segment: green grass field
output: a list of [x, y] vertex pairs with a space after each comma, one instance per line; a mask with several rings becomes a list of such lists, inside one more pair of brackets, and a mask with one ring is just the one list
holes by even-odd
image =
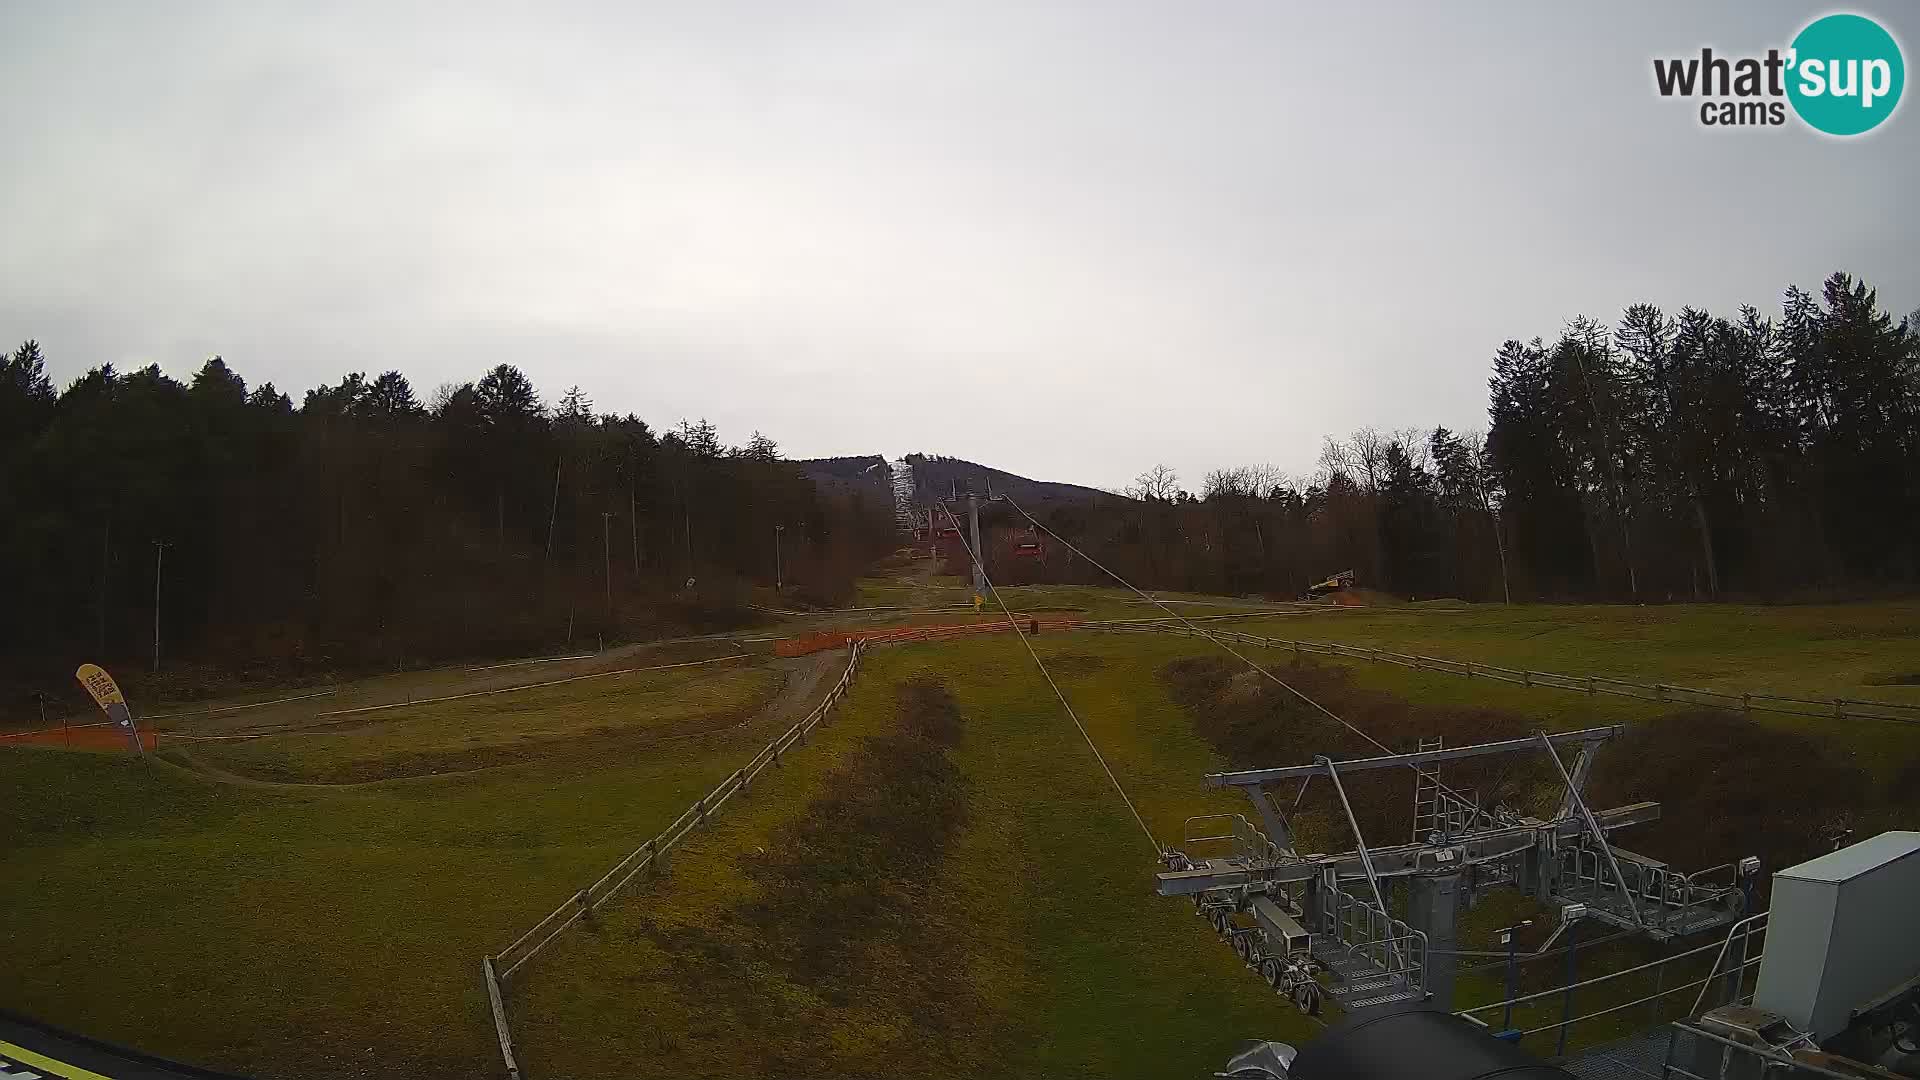
[[[1314, 1029], [1246, 971], [1183, 902], [1154, 897], [1152, 849], [1017, 641], [1009, 636], [874, 649], [835, 721], [675, 852], [667, 876], [641, 882], [534, 960], [510, 986], [509, 1004], [528, 1077], [721, 1076], [761, 1069], [883, 1076], [901, 1053], [931, 1055], [956, 1076], [1204, 1076], [1244, 1038], [1308, 1038]], [[0, 860], [0, 1005], [157, 1053], [268, 1078], [498, 1075], [478, 963], [654, 832], [760, 747], [786, 721], [772, 717], [732, 726], [778, 698], [775, 671], [757, 659], [379, 713], [345, 733], [193, 745], [196, 761], [254, 784], [111, 755], [1, 746]], [[1914, 604], [1843, 607], [1400, 607], [1233, 620], [1234, 629], [1543, 669], [1746, 689], [1920, 702], [1920, 688], [1893, 681], [1920, 669]], [[1188, 815], [1241, 811], [1244, 802], [1201, 784], [1224, 760], [1170, 696], [1162, 671], [1171, 660], [1210, 654], [1208, 643], [1164, 635], [1044, 634], [1035, 642], [1156, 839], [1176, 840]], [[849, 825], [847, 791], [905, 782], [872, 763], [868, 739], [900, 730], [899, 686], [916, 677], [938, 680], [963, 720], [958, 742], [939, 751], [965, 809], [949, 840], [914, 857], [847, 838], [903, 827], [878, 804], [870, 831]], [[1351, 662], [1353, 684], [1425, 706], [1504, 709], [1545, 728], [1654, 720], [1670, 707]], [[1920, 758], [1920, 727], [1772, 716], [1768, 727], [1803, 733], [1888, 784]], [[847, 894], [845, 927], [787, 911], [796, 852], [820, 850], [870, 870], [879, 895]], [[1027, 606], [1079, 606], [1101, 617], [1161, 616], [1108, 589], [1009, 591]], [[311, 723], [312, 702], [243, 713], [180, 721], [182, 732], [213, 734]], [[417, 684], [453, 692], [588, 671], [580, 661], [569, 670], [420, 673]], [[395, 700], [393, 683], [345, 687], [328, 709]], [[1521, 909], [1486, 904], [1468, 918], [1472, 941]], [[844, 935], [848, 945], [828, 968], [792, 954]], [[1462, 994], [1496, 993], [1499, 972], [1470, 975]], [[1410, 744], [1420, 731], [1379, 731], [1389, 745]], [[1217, 597], [1192, 615], [1246, 607]], [[836, 674], [844, 653], [814, 658]]]
[[[165, 763], [147, 766], [126, 757], [33, 748], [0, 749], [0, 787], [14, 794], [0, 809], [0, 1004], [89, 1034], [178, 1058], [266, 1077], [477, 1076], [499, 1067], [478, 973], [481, 954], [497, 950], [731, 772], [788, 721], [781, 718], [665, 745], [608, 739], [590, 762], [537, 758], [524, 764], [349, 787], [263, 787], [217, 782]], [[673, 679], [691, 697], [752, 695], [745, 673], [716, 671]], [[600, 702], [612, 717], [637, 705], [616, 689]], [[457, 726], [443, 731], [445, 746], [464, 738]]]
[[[1327, 641], [1572, 675], [1598, 675], [1732, 692], [1758, 692], [1920, 704], [1920, 686], [1893, 681], [1920, 670], [1920, 603], [1761, 608], [1714, 605], [1631, 606], [1481, 606], [1424, 613], [1422, 606], [1354, 610], [1320, 616], [1252, 618], [1224, 624], [1247, 633], [1278, 638]], [[1350, 662], [1357, 681], [1425, 705], [1498, 707], [1540, 717], [1552, 726], [1629, 722], [1675, 711], [1678, 706], [1491, 682], [1376, 663]], [[1760, 723], [1830, 741], [1837, 749], [1883, 779], [1920, 756], [1920, 725], [1856, 719], [1843, 721], [1778, 714], [1755, 714]]]
[[[1153, 897], [1154, 849], [1121, 805], [1078, 734], [1011, 637], [875, 650], [825, 749], [757, 793], [752, 809], [718, 823], [681, 852], [668, 879], [603, 917], [598, 931], [572, 937], [540, 959], [517, 992], [515, 1008], [529, 1070], [545, 1075], [753, 1076], [761, 1054], [743, 1047], [738, 1027], [685, 999], [681, 947], [718, 933], [740, 948], [743, 978], [777, 944], [745, 936], [729, 914], [754, 903], [754, 884], [745, 871], [783, 820], [801, 811], [839, 754], [892, 724], [893, 686], [912, 677], [940, 678], [956, 698], [967, 728], [955, 758], [966, 781], [970, 817], [958, 846], [923, 885], [926, 917], [966, 928], [964, 959], [945, 969], [944, 978], [964, 980], [983, 1007], [969, 1036], [987, 1065], [971, 1075], [1157, 1077], [1205, 1072], [1253, 1032], [1265, 1037], [1303, 1037], [1311, 1028], [1245, 971], [1192, 913], [1192, 905]], [[1185, 814], [1207, 809], [1236, 809], [1230, 800], [1199, 790], [1199, 776], [1218, 763], [1187, 731], [1187, 719], [1152, 685], [1154, 659], [1191, 650], [1191, 644], [1061, 636], [1042, 643], [1112, 765], [1137, 796], [1157, 835], [1176, 835]], [[819, 1009], [793, 1014], [832, 1028], [831, 1075], [885, 1074], [875, 1067], [908, 1024], [884, 984]], [[801, 1037], [776, 1022], [744, 1035], [745, 1042], [778, 1045]], [[760, 972], [772, 999], [806, 993], [806, 987]]]
[[241, 775], [268, 780], [313, 783], [346, 783], [458, 771], [548, 757], [603, 753], [610, 742], [645, 747], [691, 738], [744, 721], [767, 704], [784, 683], [780, 672], [747, 657], [718, 665], [609, 675], [602, 678], [316, 721], [319, 725], [274, 736], [190, 744], [194, 757]]

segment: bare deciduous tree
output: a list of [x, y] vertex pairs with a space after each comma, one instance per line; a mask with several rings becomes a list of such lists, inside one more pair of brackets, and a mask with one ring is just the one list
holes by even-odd
[[1134, 484], [1128, 488], [1126, 493], [1131, 497], [1143, 501], [1173, 502], [1180, 492], [1177, 472], [1167, 465], [1157, 464], [1137, 478]]

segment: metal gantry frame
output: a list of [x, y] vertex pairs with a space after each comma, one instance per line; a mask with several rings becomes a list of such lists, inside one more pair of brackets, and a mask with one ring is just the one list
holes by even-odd
[[[1454, 948], [1456, 918], [1477, 887], [1510, 883], [1563, 910], [1562, 934], [1577, 920], [1590, 917], [1662, 941], [1728, 925], [1742, 917], [1742, 884], [1756, 871], [1746, 859], [1730, 885], [1669, 871], [1663, 863], [1614, 848], [1611, 831], [1659, 819], [1660, 804], [1645, 802], [1594, 811], [1583, 796], [1598, 748], [1626, 730], [1613, 725], [1449, 748], [1430, 738], [1416, 751], [1340, 761], [1318, 754], [1312, 764], [1211, 773], [1208, 784], [1245, 791], [1264, 830], [1236, 814], [1231, 827], [1194, 835], [1194, 824], [1216, 818], [1190, 818], [1183, 850], [1165, 850], [1157, 890], [1165, 896], [1190, 896], [1251, 967], [1268, 975], [1268, 958], [1302, 964], [1292, 937], [1279, 943], [1255, 902], [1265, 898], [1303, 926], [1312, 958], [1306, 969], [1325, 975], [1330, 994], [1349, 1008], [1423, 998], [1450, 1009], [1459, 951]], [[1439, 776], [1443, 762], [1542, 750], [1552, 759], [1565, 787], [1553, 817], [1543, 819], [1489, 807], [1446, 786]], [[1375, 847], [1366, 843], [1344, 782], [1355, 773], [1411, 766], [1416, 772], [1415, 841]], [[1290, 813], [1278, 796], [1278, 785], [1299, 781], [1301, 798], [1314, 777], [1325, 775], [1353, 832], [1355, 849], [1337, 854], [1302, 854], [1295, 849]], [[1407, 878], [1409, 903], [1405, 922], [1391, 914], [1383, 881]], [[1577, 751], [1571, 770], [1559, 755], [1564, 746]], [[1251, 928], [1233, 920], [1239, 914], [1255, 915]], [[1365, 884], [1357, 896], [1342, 886]]]
[[[1377, 910], [1388, 915], [1389, 910], [1360, 827], [1335, 762], [1329, 756], [1316, 756], [1316, 762], [1324, 767], [1337, 795], [1354, 836], [1362, 867]], [[1402, 975], [1408, 971], [1401, 950], [1389, 943], [1387, 950], [1388, 974], [1393, 976], [1396, 963]]]

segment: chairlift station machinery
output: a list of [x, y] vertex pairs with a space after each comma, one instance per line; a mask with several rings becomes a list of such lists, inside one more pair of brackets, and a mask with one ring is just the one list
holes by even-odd
[[[1341, 761], [1318, 755], [1311, 764], [1210, 774], [1208, 784], [1245, 791], [1256, 813], [1188, 818], [1181, 848], [1163, 851], [1158, 893], [1188, 898], [1253, 970], [1305, 1012], [1317, 1013], [1324, 992], [1350, 1010], [1421, 1000], [1451, 1010], [1457, 966], [1456, 919], [1478, 890], [1499, 886], [1520, 888], [1563, 915], [1554, 939], [1579, 919], [1590, 919], [1663, 942], [1726, 927], [1742, 917], [1758, 873], [1757, 858], [1688, 874], [1610, 843], [1610, 832], [1660, 818], [1659, 803], [1645, 802], [1595, 811], [1585, 803], [1584, 791], [1599, 749], [1626, 729], [1609, 726], [1448, 749], [1439, 739], [1423, 740], [1416, 752]], [[1440, 779], [1443, 764], [1473, 757], [1546, 752], [1565, 783], [1552, 817], [1534, 818], [1451, 789]], [[1362, 836], [1342, 779], [1354, 774], [1404, 766], [1416, 770], [1410, 841], [1371, 847]], [[1354, 850], [1331, 855], [1299, 853], [1280, 790], [1324, 779], [1336, 795], [1357, 842]], [[1403, 920], [1388, 909], [1386, 885], [1405, 878], [1409, 903]], [[1575, 751], [1570, 770], [1559, 756], [1562, 748]]]

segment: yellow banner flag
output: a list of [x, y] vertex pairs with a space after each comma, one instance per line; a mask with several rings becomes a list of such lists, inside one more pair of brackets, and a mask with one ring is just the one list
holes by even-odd
[[126, 700], [117, 684], [105, 670], [94, 664], [88, 663], [80, 666], [76, 672], [76, 677], [103, 710], [114, 704], [124, 705]]
[[105, 670], [96, 665], [89, 663], [80, 666], [76, 671], [76, 677], [112, 722], [119, 727], [128, 738], [133, 749], [144, 755], [137, 730], [124, 696], [117, 684]]

